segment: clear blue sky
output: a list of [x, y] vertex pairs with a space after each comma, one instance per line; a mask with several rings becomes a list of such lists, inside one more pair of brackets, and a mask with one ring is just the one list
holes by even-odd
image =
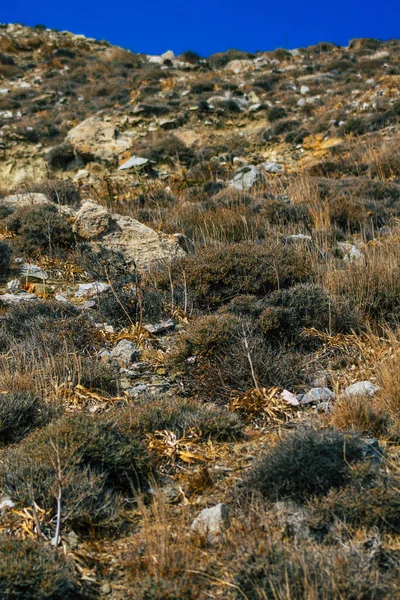
[[320, 0], [136, 0], [0, 0], [0, 22], [18, 22], [27, 25], [44, 24], [49, 27], [80, 33], [99, 39], [104, 39], [137, 52], [158, 54], [170, 48], [177, 54], [189, 48], [205, 56], [215, 52], [235, 48], [249, 51], [268, 50], [278, 47], [296, 48], [324, 41], [331, 41], [344, 45], [353, 37], [375, 37], [381, 39], [400, 37], [400, 0], [337, 0], [328, 2]]

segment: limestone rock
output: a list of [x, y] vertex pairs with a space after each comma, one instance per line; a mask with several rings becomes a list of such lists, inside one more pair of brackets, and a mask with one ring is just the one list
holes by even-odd
[[75, 294], [76, 297], [93, 297], [109, 291], [112, 287], [108, 284], [100, 282], [92, 282], [94, 283], [81, 284]]
[[230, 187], [241, 190], [251, 189], [255, 184], [263, 182], [264, 178], [260, 169], [255, 166], [251, 165], [247, 165], [239, 169], [234, 173], [234, 177], [229, 183]]
[[36, 295], [29, 293], [21, 292], [18, 294], [13, 294], [7, 293], [0, 296], [0, 305], [12, 306], [13, 305], [18, 304], [22, 302], [29, 301], [37, 301], [39, 300]]
[[125, 170], [133, 168], [141, 168], [148, 164], [150, 162], [149, 159], [133, 155], [126, 161], [120, 165], [118, 170]]
[[42, 270], [39, 266], [27, 263], [23, 264], [19, 267], [19, 272], [20, 276], [24, 278], [25, 281], [29, 280], [38, 281], [48, 280], [48, 275], [46, 271]]
[[211, 542], [215, 541], [219, 536], [224, 526], [228, 520], [228, 508], [226, 504], [221, 503], [213, 507], [202, 510], [193, 522], [191, 526], [192, 531], [199, 533], [201, 535], [207, 536], [207, 540]]
[[320, 402], [332, 400], [335, 398], [335, 394], [329, 389], [325, 387], [319, 387], [315, 388], [312, 388], [308, 393], [303, 396], [301, 400], [301, 404], [309, 404], [315, 402]]
[[124, 339], [119, 341], [117, 345], [113, 348], [111, 352], [111, 356], [119, 362], [122, 366], [128, 366], [132, 363], [137, 361], [140, 357], [140, 353], [133, 341]]
[[115, 163], [118, 156], [130, 148], [132, 142], [130, 138], [119, 133], [115, 126], [112, 123], [105, 121], [99, 116], [95, 116], [87, 119], [68, 132], [66, 142], [71, 144], [77, 153], [87, 159], [107, 163]]
[[187, 245], [181, 235], [168, 235], [161, 232], [157, 232], [136, 220], [130, 217], [110, 213], [104, 208], [91, 202], [86, 202], [78, 212], [75, 227], [78, 234], [92, 241], [95, 251], [100, 244], [105, 249], [122, 254], [128, 264], [134, 264], [141, 269], [148, 268], [151, 264], [162, 261], [169, 261], [175, 258], [187, 256]]
[[238, 59], [240, 60], [235, 60], [229, 61], [227, 65], [225, 66], [225, 70], [238, 74], [254, 70], [255, 66], [254, 61], [250, 60], [242, 60]]
[[109, 230], [111, 223], [111, 216], [107, 209], [93, 202], [88, 201], [84, 203], [77, 213], [74, 228], [75, 232], [81, 237], [89, 240], [97, 237]]
[[378, 386], [369, 381], [362, 381], [353, 384], [349, 386], [345, 389], [345, 394], [347, 397], [362, 396], [366, 396], [370, 397], [374, 396], [377, 391], [380, 390]]

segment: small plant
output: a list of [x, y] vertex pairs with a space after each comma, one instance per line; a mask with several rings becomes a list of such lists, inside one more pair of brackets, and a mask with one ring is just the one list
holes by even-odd
[[332, 488], [342, 487], [351, 480], [351, 464], [363, 459], [362, 444], [359, 438], [351, 435], [347, 436], [333, 430], [310, 430], [304, 429], [290, 435], [281, 441], [259, 460], [245, 480], [244, 486], [248, 494], [254, 492], [272, 501], [287, 499], [305, 501], [314, 496], [320, 496], [325, 494]]
[[10, 248], [8, 244], [4, 242], [0, 242], [0, 278], [2, 278], [6, 276], [9, 269], [11, 258], [11, 252]]
[[133, 436], [124, 434], [116, 425], [99, 416], [77, 414], [54, 421], [42, 429], [32, 433], [18, 445], [3, 451], [1, 458], [0, 474], [1, 488], [21, 507], [32, 505], [34, 501], [47, 510], [56, 511], [57, 488], [61, 488], [62, 500], [61, 522], [84, 529], [91, 525], [115, 521], [126, 498], [132, 499], [136, 493], [146, 485], [151, 472], [149, 457], [143, 443]]
[[0, 410], [0, 441], [5, 444], [18, 442], [25, 437], [28, 433], [37, 428], [46, 425], [57, 414], [55, 409], [31, 392], [16, 391], [7, 393], [1, 395]]
[[86, 597], [80, 590], [74, 568], [64, 554], [42, 543], [30, 539], [24, 540], [17, 539], [7, 536], [2, 536], [0, 546], [0, 597], [15, 600], [58, 600], [62, 598], [66, 600], [78, 600]]

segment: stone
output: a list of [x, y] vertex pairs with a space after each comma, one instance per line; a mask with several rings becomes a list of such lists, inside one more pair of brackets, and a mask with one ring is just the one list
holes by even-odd
[[17, 194], [6, 196], [0, 199], [0, 206], [4, 206], [14, 211], [18, 208], [22, 208], [30, 206], [42, 205], [46, 205], [51, 204], [50, 200], [43, 194], [39, 193], [24, 193], [20, 194]]
[[300, 88], [300, 92], [302, 95], [306, 95], [310, 90], [308, 86], [304, 85], [303, 84]]
[[48, 275], [46, 271], [42, 270], [39, 266], [27, 263], [24, 263], [19, 268], [19, 275], [26, 280], [37, 280], [42, 281], [48, 279]]
[[229, 513], [227, 504], [221, 503], [213, 507], [202, 510], [192, 523], [191, 528], [194, 532], [207, 537], [207, 541], [210, 543], [217, 541], [224, 527], [228, 523]]
[[15, 503], [12, 501], [10, 497], [6, 496], [5, 496], [0, 499], [0, 511], [2, 512], [10, 508], [11, 508], [15, 507]]
[[161, 55], [162, 60], [171, 60], [171, 61], [175, 59], [175, 55], [173, 51], [169, 50], [167, 51]]
[[168, 320], [155, 324], [149, 324], [144, 326], [144, 330], [145, 329], [150, 333], [154, 335], [160, 335], [172, 330], [175, 328], [175, 323], [173, 319], [168, 319]]
[[22, 302], [29, 301], [36, 301], [40, 300], [35, 295], [30, 293], [21, 292], [18, 294], [6, 294], [0, 295], [0, 304], [7, 305], [13, 305], [18, 304]]
[[14, 294], [19, 292], [20, 290], [20, 281], [17, 279], [16, 279], [9, 281], [7, 284], [7, 288], [9, 292]]
[[119, 341], [117, 345], [111, 350], [111, 356], [124, 366], [128, 366], [135, 362], [139, 360], [140, 356], [140, 352], [133, 341], [126, 339], [124, 339]]
[[324, 387], [316, 387], [318, 388], [313, 388], [307, 393], [303, 396], [301, 400], [301, 404], [307, 404], [332, 400], [335, 398], [335, 394], [328, 388]]
[[87, 119], [69, 131], [66, 137], [66, 142], [72, 145], [76, 152], [87, 160], [97, 161], [107, 164], [115, 164], [117, 157], [127, 151], [130, 147], [132, 143], [132, 139], [126, 135], [120, 134], [116, 127], [110, 122], [103, 120], [100, 116], [95, 116]]
[[283, 167], [277, 163], [273, 162], [266, 162], [261, 165], [262, 166], [264, 171], [274, 174], [283, 172]]
[[362, 252], [353, 245], [350, 250], [345, 256], [343, 260], [347, 262], [354, 263], [363, 263], [365, 262], [365, 258]]
[[261, 171], [258, 167], [251, 165], [247, 165], [237, 170], [234, 174], [233, 179], [229, 181], [229, 186], [235, 189], [242, 190], [250, 189], [258, 183], [264, 182], [264, 178]]
[[379, 444], [378, 440], [374, 438], [370, 438], [365, 441], [363, 448], [363, 454], [364, 458], [369, 459], [372, 463], [378, 463], [382, 461], [383, 455], [383, 451]]
[[118, 170], [125, 170], [133, 168], [141, 168], [150, 163], [149, 159], [144, 158], [137, 156], [133, 155], [135, 156], [132, 156], [126, 161], [119, 166]]
[[108, 284], [100, 282], [94, 282], [90, 283], [78, 285], [80, 286], [75, 294], [76, 297], [92, 297], [97, 296], [110, 290], [111, 286]]
[[357, 382], [347, 387], [346, 388], [344, 394], [349, 398], [357, 396], [364, 396], [373, 397], [380, 388], [376, 385], [369, 381], [360, 381], [362, 382]]
[[[92, 239], [91, 244], [95, 251], [99, 250], [100, 246], [108, 250], [121, 253], [128, 265], [135, 265], [140, 269], [146, 269], [153, 264], [160, 262], [171, 261], [176, 258], [185, 257], [187, 253], [186, 238], [180, 234], [173, 235], [157, 232], [143, 224], [133, 218], [112, 213], [109, 229], [99, 234], [97, 238]], [[90, 232], [90, 217], [85, 222], [85, 229]], [[83, 219], [83, 210], [80, 214], [81, 224]]]
[[93, 239], [108, 231], [110, 229], [111, 221], [111, 216], [107, 209], [91, 201], [87, 201], [82, 206], [77, 213], [74, 225], [74, 231], [81, 237], [88, 240]]
[[301, 404], [300, 403], [296, 395], [285, 389], [285, 390], [282, 391], [281, 396], [284, 401], [288, 404], [293, 406], [297, 406]]
[[254, 61], [250, 60], [245, 60], [236, 59], [228, 62], [224, 69], [233, 73], [238, 74], [254, 70], [255, 66]]

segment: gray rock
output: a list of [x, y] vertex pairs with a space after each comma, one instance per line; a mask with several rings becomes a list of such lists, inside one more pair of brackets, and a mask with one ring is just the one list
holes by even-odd
[[325, 387], [318, 387], [316, 388], [312, 388], [308, 393], [303, 396], [301, 400], [301, 404], [306, 404], [324, 402], [335, 399], [335, 394], [329, 389]]
[[273, 162], [266, 162], [261, 165], [266, 172], [271, 173], [282, 173], [283, 171], [283, 167], [277, 163]]
[[36, 295], [29, 293], [21, 292], [18, 294], [6, 294], [0, 295], [0, 304], [10, 305], [14, 305], [22, 302], [29, 301], [37, 301], [39, 300]]
[[251, 189], [255, 184], [264, 182], [264, 178], [261, 171], [258, 167], [252, 165], [248, 165], [239, 169], [234, 173], [234, 177], [229, 181], [229, 186], [235, 189], [242, 190]]
[[122, 339], [111, 351], [111, 356], [124, 366], [128, 366], [133, 363], [139, 360], [140, 356], [140, 352], [133, 341], [125, 339]]
[[128, 394], [130, 397], [134, 398], [138, 396], [139, 395], [146, 393], [149, 387], [145, 384], [139, 384], [133, 387], [132, 387], [125, 390]]
[[383, 451], [379, 444], [378, 440], [374, 438], [370, 438], [365, 441], [363, 448], [363, 456], [367, 459], [374, 463], [378, 463], [382, 460], [383, 456]]
[[110, 229], [111, 221], [111, 216], [108, 210], [104, 207], [90, 201], [86, 201], [81, 207], [77, 213], [74, 225], [74, 231], [82, 238], [90, 240], [100, 236], [105, 233]]
[[18, 208], [30, 206], [41, 205], [48, 205], [52, 203], [44, 194], [38, 193], [23, 193], [21, 194], [17, 194], [4, 197], [0, 201], [0, 206], [5, 206], [14, 212]]
[[207, 537], [208, 542], [213, 542], [217, 540], [227, 522], [228, 522], [229, 514], [228, 508], [226, 504], [221, 503], [211, 508], [207, 508], [201, 511], [200, 513], [192, 523], [191, 530]]
[[365, 262], [365, 258], [362, 252], [353, 245], [350, 250], [346, 255], [343, 260], [347, 262], [354, 263], [361, 263]]
[[371, 397], [375, 395], [375, 394], [380, 388], [376, 385], [369, 381], [362, 381], [353, 384], [349, 386], [345, 389], [345, 395], [350, 398], [357, 396], [366, 396]]
[[154, 335], [160, 335], [172, 330], [174, 330], [175, 326], [175, 323], [173, 319], [168, 319], [168, 320], [155, 324], [144, 325], [144, 329], [145, 329], [150, 333]]
[[46, 271], [42, 270], [39, 266], [31, 264], [25, 263], [19, 267], [19, 275], [27, 280], [31, 280], [42, 281], [48, 279], [48, 275]]
[[7, 289], [8, 289], [10, 293], [14, 294], [19, 292], [20, 290], [20, 281], [17, 279], [16, 279], [9, 281], [7, 284]]
[[13, 502], [9, 496], [5, 496], [0, 499], [0, 512], [2, 512], [10, 508], [11, 508], [15, 507], [15, 503]]
[[111, 286], [108, 284], [100, 282], [92, 282], [94, 283], [81, 284], [75, 294], [76, 297], [92, 297], [97, 296], [110, 290]]
[[300, 89], [300, 93], [303, 95], [305, 95], [310, 91], [308, 86], [304, 85], [302, 85]]

